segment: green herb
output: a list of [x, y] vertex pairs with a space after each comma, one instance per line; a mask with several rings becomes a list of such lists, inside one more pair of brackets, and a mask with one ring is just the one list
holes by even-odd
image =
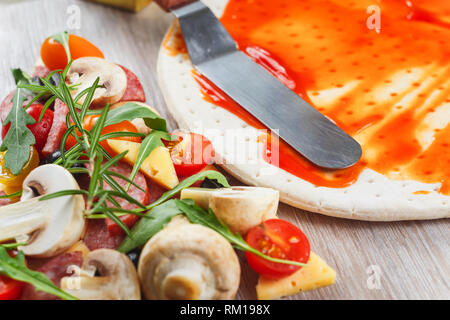
[[51, 36], [52, 39], [62, 44], [66, 52], [68, 62], [69, 61], [71, 60], [71, 55], [69, 45], [69, 35], [67, 31], [64, 31]]
[[[180, 192], [182, 190], [190, 186], [196, 182], [203, 179], [207, 177], [219, 181], [223, 186], [228, 187], [230, 186], [224, 175], [223, 176], [220, 172], [212, 170], [207, 170], [209, 171], [200, 172], [180, 182], [177, 186], [170, 190], [163, 193], [161, 197], [144, 208], [139, 208], [132, 210], [118, 210], [115, 208], [110, 209], [114, 212], [121, 212], [118, 214], [120, 216], [128, 214], [138, 214], [144, 211], [150, 210], [164, 203]], [[107, 218], [107, 216], [102, 214], [94, 214], [87, 217], [90, 219], [98, 219]], [[148, 213], [145, 217], [149, 217]]]
[[[163, 194], [160, 199], [148, 206], [144, 205], [129, 195], [127, 191], [130, 185], [134, 185], [141, 189], [133, 181], [139, 170], [142, 163], [155, 147], [164, 145], [161, 140], [173, 140], [174, 138], [167, 132], [165, 120], [146, 107], [135, 103], [126, 103], [119, 108], [111, 110], [107, 107], [100, 111], [88, 110], [95, 91], [98, 87], [98, 78], [92, 86], [84, 90], [74, 98], [70, 93], [70, 87], [65, 83], [64, 78], [72, 62], [71, 60], [60, 75], [59, 86], [52, 85], [49, 79], [41, 79], [43, 86], [33, 85], [34, 92], [43, 92], [50, 93], [50, 99], [59, 99], [68, 106], [69, 112], [66, 118], [66, 122], [68, 129], [62, 137], [61, 146], [61, 157], [54, 162], [76, 172], [87, 173], [90, 177], [90, 184], [88, 190], [66, 190], [47, 195], [40, 200], [46, 200], [58, 197], [70, 195], [83, 194], [87, 196], [87, 205], [84, 213], [87, 218], [110, 218], [120, 226], [130, 236], [130, 231], [118, 217], [128, 214], [143, 215], [142, 213], [156, 207], [172, 197], [184, 188], [188, 187], [197, 181], [206, 177], [217, 180], [225, 186], [229, 186], [224, 176], [218, 172], [214, 171], [201, 172], [186, 179], [173, 189]], [[114, 157], [110, 156], [99, 143], [106, 139], [130, 136], [143, 136], [142, 134], [126, 132], [101, 133], [104, 127], [126, 121], [131, 121], [136, 118], [142, 118], [152, 131], [143, 141], [130, 177], [126, 177], [108, 169], [124, 157], [126, 152]], [[82, 125], [85, 116], [92, 114], [101, 114], [93, 128], [88, 132]], [[117, 199], [122, 199], [136, 206], [136, 209], [124, 210], [119, 203]], [[64, 150], [67, 139], [71, 136], [76, 140], [76, 144], [68, 151]], [[127, 187], [123, 188], [115, 179], [124, 179], [127, 183]], [[74, 164], [85, 165], [85, 168], [70, 169]], [[82, 106], [77, 102], [83, 97], [85, 97]]]
[[16, 84], [17, 86], [19, 83], [26, 84], [32, 84], [33, 82], [31, 76], [30, 76], [25, 72], [19, 68], [15, 68], [11, 69], [11, 71], [12, 74]]
[[16, 197], [21, 196], [22, 192], [22, 190], [19, 191], [11, 194], [2, 195], [1, 194], [0, 199], [12, 198]]
[[250, 252], [262, 258], [273, 262], [301, 266], [305, 266], [305, 264], [299, 262], [274, 258], [266, 255], [248, 245], [241, 235], [232, 233], [230, 229], [217, 218], [211, 209], [207, 212], [195, 204], [193, 200], [189, 199], [180, 200], [178, 199], [171, 199], [155, 207], [149, 211], [145, 217], [147, 219], [142, 219], [136, 223], [132, 230], [130, 235], [124, 239], [118, 249], [121, 252], [126, 253], [145, 244], [150, 239], [167, 225], [174, 216], [181, 214], [185, 215], [191, 223], [198, 224], [209, 228], [217, 232], [226, 239], [237, 249]]
[[239, 233], [234, 234], [228, 227], [217, 218], [211, 209], [206, 212], [198, 206], [183, 200], [174, 199], [178, 208], [181, 210], [192, 223], [203, 225], [219, 233], [233, 245], [237, 249], [252, 253], [266, 260], [274, 262], [299, 266], [305, 266], [305, 264], [299, 262], [274, 258], [266, 255], [250, 246], [242, 237]]
[[30, 146], [35, 145], [35, 137], [26, 125], [35, 124], [35, 119], [30, 115], [26, 111], [23, 107], [26, 98], [23, 95], [23, 89], [17, 88], [12, 101], [13, 104], [10, 112], [2, 125], [4, 126], [10, 123], [11, 125], [0, 147], [0, 151], [6, 151], [4, 157], [5, 161], [4, 162], [5, 168], [9, 169], [13, 175], [17, 175], [20, 173], [23, 167], [30, 157]]
[[[119, 108], [110, 111], [107, 119], [105, 125], [106, 126], [119, 123], [123, 121], [131, 121], [137, 118], [142, 118], [147, 126], [155, 130], [167, 132], [166, 120], [155, 113], [148, 108], [139, 104], [131, 102], [127, 102]], [[93, 113], [99, 113], [94, 111]]]
[[212, 170], [200, 172], [189, 177], [185, 179], [172, 189], [164, 193], [159, 199], [147, 206], [147, 210], [157, 206], [166, 201], [174, 196], [182, 190], [192, 185], [196, 182], [205, 178], [215, 179], [221, 184], [225, 187], [230, 187], [230, 186], [226, 178], [220, 172]]
[[43, 196], [39, 198], [39, 201], [43, 201], [52, 199], [65, 196], [74, 195], [86, 195], [89, 193], [85, 190], [77, 189], [70, 189], [66, 190], [63, 190], [49, 194]]
[[[41, 121], [45, 112], [56, 97], [50, 97], [51, 93], [49, 89], [33, 82], [31, 77], [25, 72], [19, 68], [11, 69], [11, 71], [17, 86], [15, 94], [12, 101], [13, 104], [10, 112], [2, 125], [12, 124], [7, 134], [0, 147], [0, 151], [6, 151], [5, 156], [5, 168], [9, 169], [14, 175], [19, 174], [25, 164], [28, 160], [30, 155], [30, 146], [35, 144], [35, 138], [27, 126], [36, 122], [34, 118], [29, 115], [26, 111], [28, 107], [39, 99], [49, 97], [45, 104], [38, 121]], [[48, 82], [54, 71], [41, 81]], [[24, 100], [29, 99], [26, 105]]]
[[19, 246], [23, 246], [27, 244], [26, 242], [22, 242], [20, 243], [14, 243], [0, 244], [0, 247], [2, 247], [6, 249], [6, 250], [10, 250], [18, 248]]
[[[105, 126], [105, 122], [107, 118], [107, 115], [109, 111], [109, 104], [103, 108], [99, 118], [98, 118], [90, 132], [90, 142], [89, 140], [90, 145], [94, 146], [98, 145], [101, 134], [102, 131]], [[92, 160], [97, 151], [96, 147], [90, 149], [88, 154], [90, 159]], [[94, 84], [97, 85], [99, 79], [97, 77], [97, 79]]]
[[25, 258], [22, 251], [20, 251], [15, 258], [9, 256], [6, 249], [4, 246], [0, 246], [0, 274], [2, 274], [13, 279], [31, 284], [38, 290], [49, 293], [66, 300], [76, 300], [78, 299], [65, 292], [56, 286], [42, 273], [28, 269], [25, 263]]
[[205, 178], [202, 183], [201, 186], [203, 188], [216, 189], [220, 188], [224, 188], [224, 186], [217, 181], [218, 180]]
[[148, 218], [139, 220], [133, 228], [130, 236], [126, 237], [119, 247], [118, 251], [126, 253], [138, 247], [143, 245], [158, 232], [164, 228], [164, 226], [168, 224], [173, 217], [183, 213], [177, 206], [174, 200], [169, 200], [149, 211], [149, 213], [145, 216]]

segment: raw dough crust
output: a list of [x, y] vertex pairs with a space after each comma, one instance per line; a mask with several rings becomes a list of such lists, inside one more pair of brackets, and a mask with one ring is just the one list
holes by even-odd
[[[193, 67], [186, 53], [172, 57], [163, 46], [161, 48], [157, 65], [159, 82], [169, 109], [181, 128], [205, 134], [214, 144], [218, 157], [225, 163], [220, 166], [246, 184], [274, 188], [280, 191], [280, 200], [295, 207], [332, 216], [353, 219], [375, 221], [385, 221], [431, 219], [450, 217], [450, 197], [438, 193], [441, 183], [427, 184], [415, 181], [405, 181], [391, 180], [373, 170], [365, 169], [354, 184], [345, 188], [336, 188], [318, 187], [287, 172], [265, 162], [259, 155], [257, 160], [249, 158], [246, 164], [232, 163], [231, 159], [236, 159], [249, 148], [249, 143], [257, 136], [256, 132], [249, 134], [248, 140], [220, 150], [221, 142], [228, 129], [246, 129], [252, 133], [252, 128], [239, 118], [226, 110], [209, 103], [202, 98], [199, 86], [191, 74]], [[217, 0], [203, 0], [218, 16], [222, 15], [227, 1]], [[417, 191], [429, 191], [429, 194], [413, 194]], [[169, 32], [166, 36], [174, 34]]]

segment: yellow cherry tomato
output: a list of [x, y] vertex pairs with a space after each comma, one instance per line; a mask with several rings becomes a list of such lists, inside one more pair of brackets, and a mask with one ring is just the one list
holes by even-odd
[[33, 147], [30, 147], [30, 154], [29, 158], [27, 162], [22, 169], [22, 171], [17, 175], [12, 174], [9, 169], [5, 168], [4, 163], [5, 159], [4, 158], [5, 152], [0, 152], [0, 183], [8, 187], [17, 187], [21, 186], [24, 180], [29, 173], [35, 168], [39, 165], [39, 158], [37, 150]]

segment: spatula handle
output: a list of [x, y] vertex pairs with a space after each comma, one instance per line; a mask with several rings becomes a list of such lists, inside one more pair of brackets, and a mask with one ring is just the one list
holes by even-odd
[[196, 0], [155, 0], [155, 1], [160, 7], [166, 11], [169, 11], [173, 9], [177, 8], [181, 6], [195, 1]]

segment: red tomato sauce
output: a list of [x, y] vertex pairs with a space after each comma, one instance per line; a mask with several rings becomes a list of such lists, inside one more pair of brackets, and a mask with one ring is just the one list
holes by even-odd
[[[230, 0], [220, 20], [237, 42], [240, 48], [284, 83], [361, 143], [363, 150], [362, 160], [350, 169], [328, 171], [315, 167], [281, 140], [280, 145], [279, 167], [318, 186], [341, 188], [355, 182], [363, 169], [370, 168], [392, 179], [404, 180], [412, 179], [426, 183], [442, 183], [441, 193], [450, 195], [450, 84], [449, 80], [450, 68], [450, 2], [439, 0], [383, 0], [379, 1], [325, 0], [290, 0], [270, 1]], [[256, 128], [265, 128], [262, 124], [218, 89], [203, 76], [193, 74], [201, 88], [205, 99], [228, 110]], [[380, 33], [368, 28], [366, 22], [371, 15], [366, 9], [374, 4], [379, 6], [381, 15]], [[165, 42], [166, 48], [178, 53], [186, 52], [181, 36], [176, 34], [177, 43], [170, 46]]]

